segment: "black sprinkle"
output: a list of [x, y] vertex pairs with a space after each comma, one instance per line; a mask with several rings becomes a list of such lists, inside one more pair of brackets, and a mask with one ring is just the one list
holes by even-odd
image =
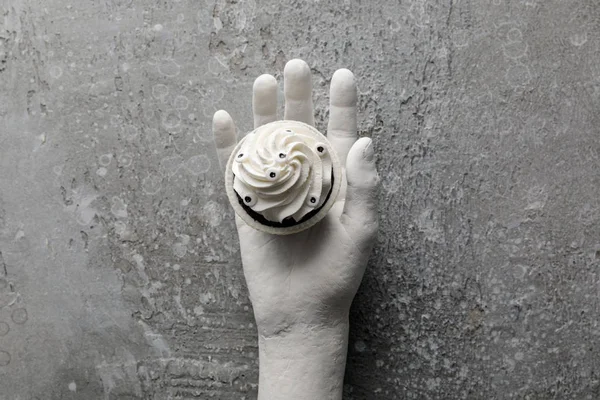
[[239, 158], [243, 157], [243, 153], [240, 153], [240, 155], [239, 153], [237, 157]]
[[286, 154], [282, 153], [279, 153], [279, 158], [280, 158], [282, 159], [286, 157]]
[[250, 196], [245, 196], [244, 200], [245, 200], [246, 203], [250, 203], [252, 199], [251, 198]]
[[275, 178], [276, 177], [276, 173], [275, 172], [271, 172], [270, 175], [271, 178]]
[[315, 197], [311, 197], [310, 200], [311, 203], [316, 203], [316, 198]]
[[324, 150], [325, 149], [321, 146], [320, 146], [318, 147], [317, 148], [318, 152], [322, 153]]

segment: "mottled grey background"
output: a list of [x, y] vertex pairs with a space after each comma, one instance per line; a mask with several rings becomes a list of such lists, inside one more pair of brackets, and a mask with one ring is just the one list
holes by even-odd
[[380, 197], [381, 233], [353, 309], [344, 399], [600, 399], [600, 119], [600, 7], [595, 0], [337, 0], [169, 0], [0, 0], [0, 400], [113, 399], [255, 399], [257, 388], [257, 346], [253, 317], [241, 269], [238, 243], [211, 137], [210, 118], [219, 107], [228, 109], [243, 132], [251, 127], [251, 87], [255, 76], [268, 71], [280, 78], [286, 61], [300, 56], [313, 70], [318, 129], [326, 128], [329, 78], [337, 68], [348, 67], [357, 74], [360, 94], [360, 133], [374, 138], [383, 185]]

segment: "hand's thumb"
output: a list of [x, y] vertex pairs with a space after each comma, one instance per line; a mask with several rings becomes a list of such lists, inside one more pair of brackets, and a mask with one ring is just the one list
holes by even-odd
[[377, 198], [380, 179], [376, 168], [373, 145], [370, 138], [363, 137], [356, 141], [348, 153], [346, 164], [347, 192], [341, 220], [348, 232], [356, 240], [367, 240], [373, 238], [378, 228]]

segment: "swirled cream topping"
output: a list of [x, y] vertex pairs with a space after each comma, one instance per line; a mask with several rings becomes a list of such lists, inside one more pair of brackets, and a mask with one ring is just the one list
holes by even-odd
[[262, 126], [246, 136], [234, 157], [232, 168], [234, 176], [233, 188], [240, 198], [243, 204], [270, 221], [281, 223], [290, 216], [297, 223], [310, 212], [321, 207], [326, 200], [332, 186], [332, 160], [330, 154], [330, 145], [320, 133], [310, 126], [292, 121], [282, 121]]

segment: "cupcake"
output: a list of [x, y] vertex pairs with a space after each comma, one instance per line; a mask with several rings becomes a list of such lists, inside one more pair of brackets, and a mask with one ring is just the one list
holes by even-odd
[[313, 127], [302, 122], [285, 120], [270, 123], [262, 126], [249, 133], [237, 144], [227, 163], [225, 180], [228, 197], [236, 213], [249, 225], [258, 230], [274, 234], [291, 234], [307, 229], [323, 219], [336, 200], [342, 180], [342, 169], [336, 154], [326, 137]]

